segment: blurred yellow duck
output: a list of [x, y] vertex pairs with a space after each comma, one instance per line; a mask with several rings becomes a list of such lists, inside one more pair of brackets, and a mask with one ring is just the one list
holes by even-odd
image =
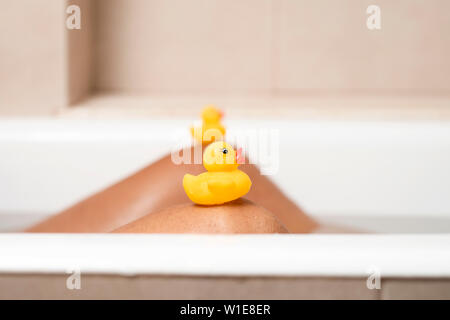
[[213, 105], [207, 105], [203, 110], [201, 114], [202, 122], [202, 127], [191, 127], [191, 133], [195, 140], [204, 144], [208, 144], [212, 142], [222, 140], [226, 132], [225, 128], [223, 126], [220, 121], [223, 116], [223, 113]]
[[247, 194], [251, 186], [251, 181], [248, 175], [237, 169], [240, 164], [244, 163], [244, 158], [242, 154], [242, 149], [235, 151], [232, 146], [222, 141], [211, 143], [206, 149], [203, 154], [203, 165], [207, 171], [197, 176], [186, 174], [183, 179], [183, 186], [185, 191], [188, 196], [194, 203], [204, 205], [215, 205], [235, 200]]

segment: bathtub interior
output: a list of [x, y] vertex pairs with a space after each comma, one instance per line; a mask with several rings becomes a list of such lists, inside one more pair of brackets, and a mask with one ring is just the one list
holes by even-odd
[[[378, 233], [450, 233], [450, 171], [450, 126], [436, 122], [398, 122], [286, 120], [253, 120], [237, 120], [228, 125], [228, 139], [244, 146], [251, 155], [252, 161], [262, 166], [283, 191], [319, 221]], [[0, 119], [0, 178], [0, 232], [16, 232], [125, 177], [188, 142], [189, 138], [186, 128], [193, 120], [188, 118], [140, 120], [100, 120], [44, 118], [20, 119]]]

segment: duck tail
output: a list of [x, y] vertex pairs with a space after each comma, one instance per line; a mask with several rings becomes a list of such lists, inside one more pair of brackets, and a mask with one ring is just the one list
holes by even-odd
[[183, 178], [183, 187], [188, 198], [194, 202], [195, 199], [194, 198], [195, 191], [193, 190], [192, 189], [195, 184], [194, 180], [195, 180], [196, 177], [190, 174], [185, 174]]
[[186, 191], [188, 186], [188, 185], [192, 183], [195, 178], [196, 177], [190, 174], [185, 174], [183, 178], [183, 186]]

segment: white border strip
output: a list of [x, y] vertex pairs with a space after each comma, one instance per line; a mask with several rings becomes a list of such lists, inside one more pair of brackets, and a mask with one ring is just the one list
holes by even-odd
[[366, 277], [369, 269], [374, 266], [380, 271], [382, 277], [450, 277], [450, 234], [432, 235], [235, 235], [231, 236], [219, 235], [173, 235], [71, 234], [2, 234], [0, 238], [0, 273], [64, 273], [70, 269], [78, 268], [83, 273], [119, 274], [124, 275], [151, 274], [167, 275], [248, 276], [299, 276]]

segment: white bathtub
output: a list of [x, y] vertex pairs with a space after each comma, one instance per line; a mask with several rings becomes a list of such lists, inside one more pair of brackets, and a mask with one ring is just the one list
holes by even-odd
[[[230, 136], [245, 129], [277, 129], [279, 133], [279, 171], [272, 177], [289, 196], [319, 220], [355, 227], [379, 234], [372, 235], [196, 236], [154, 235], [127, 236], [119, 235], [31, 235], [8, 233], [0, 236], [0, 274], [64, 274], [68, 269], [79, 268], [86, 274], [203, 276], [210, 277], [294, 277], [298, 279], [317, 279], [324, 289], [317, 291], [306, 290], [304, 295], [293, 297], [327, 297], [326, 279], [345, 279], [358, 282], [349, 288], [359, 295], [370, 268], [376, 266], [385, 280], [383, 293], [361, 295], [367, 298], [393, 298], [401, 278], [447, 279], [450, 275], [450, 123], [442, 122], [417, 123], [379, 122], [267, 121], [235, 121], [228, 126]], [[167, 120], [136, 120], [116, 121], [53, 119], [0, 119], [0, 228], [4, 231], [17, 231], [55, 212], [124, 177], [173, 149], [178, 132], [186, 138], [189, 119]], [[443, 292], [450, 292], [449, 280], [441, 280], [446, 286]], [[344, 292], [336, 288], [334, 298]], [[295, 286], [293, 292], [304, 292]]]
[[[248, 129], [270, 128], [279, 130], [279, 171], [272, 177], [290, 197], [319, 219], [329, 219], [379, 232], [450, 232], [450, 123], [311, 122], [293, 121], [233, 121], [233, 125], [229, 126], [229, 135]], [[177, 138], [186, 136], [190, 120], [149, 120], [105, 121], [33, 119], [34, 120], [0, 120], [0, 201], [1, 227], [4, 231], [10, 218], [18, 222], [34, 217], [38, 218], [55, 212], [128, 175], [168, 152], [176, 145]]]

